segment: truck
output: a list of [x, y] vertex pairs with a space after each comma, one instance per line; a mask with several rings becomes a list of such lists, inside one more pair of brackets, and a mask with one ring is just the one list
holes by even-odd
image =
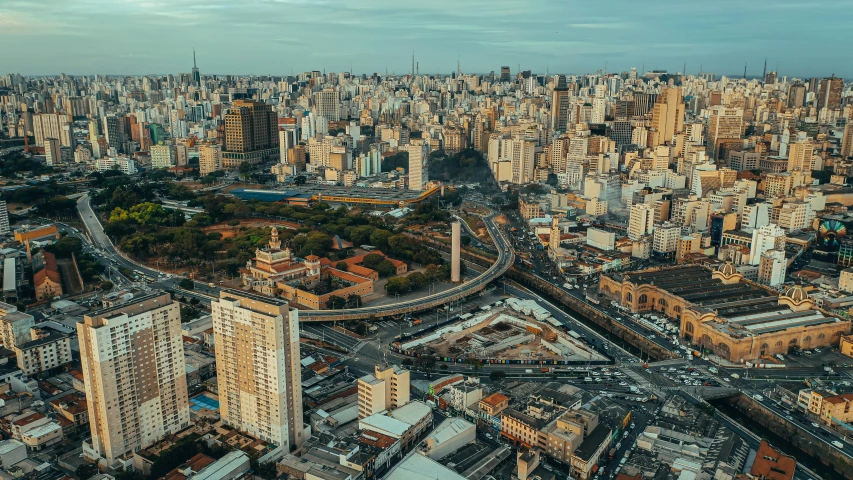
[[525, 373], [530, 374], [534, 373], [533, 372], [533, 370], [531, 369], [527, 369], [526, 368]]
[[739, 374], [735, 373], [733, 373], [732, 375], [731, 373], [731, 378], [736, 379], [736, 380], [741, 378], [740, 377]]
[[422, 323], [422, 319], [418, 318], [412, 321], [412, 325], [418, 325]]
[[634, 393], [639, 392], [639, 388], [637, 386], [633, 385], [632, 384], [629, 388], [632, 393]]
[[719, 372], [717, 368], [715, 367], [708, 367], [709, 372], [714, 373], [712, 374], [717, 374]]
[[608, 458], [612, 460], [614, 457], [616, 453], [616, 449], [615, 448], [611, 448], [608, 453]]

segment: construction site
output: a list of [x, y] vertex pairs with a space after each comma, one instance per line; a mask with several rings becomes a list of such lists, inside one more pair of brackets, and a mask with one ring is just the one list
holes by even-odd
[[495, 363], [548, 363], [566, 361], [607, 361], [605, 357], [583, 341], [577, 334], [567, 330], [534, 301], [528, 300], [523, 301], [511, 298], [494, 306], [485, 307], [477, 314], [462, 315], [457, 323], [445, 326], [416, 338], [409, 339], [396, 347], [403, 351], [456, 360], [473, 358]]

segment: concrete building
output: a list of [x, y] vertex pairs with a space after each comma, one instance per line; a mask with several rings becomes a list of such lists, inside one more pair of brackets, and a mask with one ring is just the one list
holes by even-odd
[[374, 375], [368, 374], [358, 379], [358, 393], [359, 419], [400, 407], [410, 402], [410, 372], [395, 365], [384, 366], [376, 365]]
[[226, 424], [254, 437], [273, 443], [282, 449], [282, 453], [298, 448], [304, 440], [299, 340], [298, 311], [289, 307], [286, 301], [235, 290], [221, 290], [219, 299], [210, 303], [216, 340], [216, 361], [221, 420]]
[[5, 235], [11, 232], [9, 220], [8, 209], [5, 200], [0, 200], [0, 235]]
[[784, 249], [785, 243], [785, 232], [778, 225], [770, 224], [753, 230], [750, 252], [750, 265], [759, 265], [762, 255], [769, 250], [778, 249]]
[[771, 249], [763, 253], [760, 258], [758, 265], [758, 283], [769, 286], [777, 286], [783, 284], [785, 280], [786, 265], [785, 258], [785, 251], [778, 249]]
[[636, 204], [631, 206], [630, 213], [628, 231], [628, 237], [633, 240], [637, 240], [642, 237], [651, 234], [654, 229], [654, 206], [647, 204]]
[[853, 268], [845, 268], [840, 272], [839, 285], [839, 289], [845, 292], [849, 293], [853, 293]]
[[409, 157], [408, 182], [409, 190], [422, 191], [429, 180], [428, 171], [428, 145], [421, 139], [412, 139], [405, 149], [408, 153]]
[[45, 161], [47, 166], [54, 166], [62, 164], [61, 157], [61, 144], [59, 138], [45, 138], [44, 143]]
[[780, 295], [766, 291], [743, 281], [743, 275], [731, 264], [725, 264], [713, 272], [699, 266], [685, 266], [656, 271], [638, 272], [601, 277], [599, 291], [607, 297], [627, 307], [632, 312], [656, 311], [680, 322], [680, 336], [700, 348], [712, 350], [715, 355], [733, 362], [755, 360], [765, 355], [786, 354], [792, 349], [808, 349], [838, 345], [841, 337], [850, 333], [851, 321], [830, 316], [814, 308], [814, 302], [800, 286], [790, 287]]
[[739, 108], [732, 108], [721, 105], [718, 105], [711, 108], [708, 126], [708, 153], [716, 160], [720, 159], [719, 156], [721, 149], [721, 145], [727, 140], [736, 140], [740, 139], [743, 131], [743, 109]]
[[175, 167], [175, 148], [171, 145], [154, 145], [150, 147], [151, 163], [151, 167], [154, 169], [160, 169]]
[[211, 173], [222, 169], [222, 149], [220, 145], [216, 144], [203, 144], [198, 146], [199, 158], [199, 176], [205, 176]]
[[451, 282], [457, 283], [461, 281], [460, 269], [461, 269], [461, 223], [457, 221], [451, 224], [452, 235], [451, 266]]
[[232, 105], [230, 111], [225, 116], [225, 148], [222, 155], [223, 167], [228, 169], [237, 168], [242, 162], [256, 163], [279, 156], [278, 145], [279, 139], [277, 121], [277, 116], [271, 105], [253, 100], [236, 100]]
[[190, 422], [179, 305], [172, 301], [169, 293], [154, 293], [136, 299], [131, 303], [101, 310], [85, 316], [77, 328], [91, 429], [91, 443], [84, 443], [84, 454], [89, 458], [111, 465], [120, 460], [129, 460], [127, 456], [189, 426]]
[[457, 451], [466, 445], [475, 441], [476, 437], [476, 429], [475, 425], [461, 418], [457, 418], [451, 417], [446, 419], [434, 429], [432, 433], [425, 439], [421, 445], [421, 452], [426, 456], [435, 460], [439, 460]]
[[323, 90], [314, 93], [313, 97], [315, 108], [315, 114], [319, 117], [323, 117], [329, 122], [336, 122], [340, 120], [341, 116], [340, 112], [341, 108], [340, 97], [339, 93], [333, 88], [324, 88]]

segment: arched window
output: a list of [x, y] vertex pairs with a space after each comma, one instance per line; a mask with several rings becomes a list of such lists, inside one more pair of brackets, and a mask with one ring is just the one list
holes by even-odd
[[658, 304], [663, 307], [667, 307], [668, 306], [668, 302], [663, 298], [662, 298], [658, 300]]
[[833, 334], [833, 337], [840, 337], [844, 334], [843, 333], [842, 331], [838, 331]]
[[819, 339], [823, 339], [825, 338], [825, 334], [822, 333], [818, 335], [818, 339], [821, 340]]
[[720, 356], [727, 359], [731, 357], [730, 349], [728, 345], [725, 343], [720, 343], [717, 347]]
[[796, 338], [792, 338], [789, 342], [789, 345], [795, 345], [797, 344], [797, 340]]
[[803, 342], [804, 343], [809, 343], [811, 341], [811, 337], [807, 335], [807, 336], [804, 337]]
[[648, 302], [648, 298], [646, 294], [641, 294], [638, 300], [639, 304], [644, 304]]
[[631, 293], [629, 292], [627, 293], [626, 294], [626, 303], [631, 303], [633, 298]]
[[760, 348], [760, 354], [762, 355], [766, 354], [769, 348], [769, 346], [767, 343], [763, 343]]
[[682, 311], [682, 310], [681, 306], [677, 305], [673, 307], [673, 311], [676, 313], [681, 313]]
[[689, 322], [687, 322], [685, 327], [685, 331], [688, 333], [692, 334], [694, 331], [694, 327], [693, 323]]
[[777, 341], [776, 344], [777, 347], [782, 346], [782, 341]]

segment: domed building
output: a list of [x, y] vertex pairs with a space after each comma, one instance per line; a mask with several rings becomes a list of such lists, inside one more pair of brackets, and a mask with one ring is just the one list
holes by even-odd
[[800, 285], [797, 285], [786, 288], [779, 298], [780, 305], [785, 305], [797, 312], [812, 309], [814, 306], [814, 302], [809, 297], [808, 293]]
[[727, 262], [716, 269], [712, 274], [712, 278], [719, 280], [724, 284], [734, 284], [739, 282], [743, 279], [743, 275], [739, 272], [733, 263]]
[[838, 345], [841, 337], [851, 331], [851, 321], [829, 315], [815, 308], [813, 301], [801, 286], [790, 286], [781, 294], [764, 289], [744, 280], [733, 264], [727, 263], [713, 270], [697, 265], [688, 265], [672, 268], [606, 275], [601, 276], [599, 288], [600, 293], [626, 307], [632, 312], [655, 312], [666, 316], [679, 327], [679, 335], [698, 348], [733, 362], [755, 361], [766, 355], [786, 354], [793, 350]]

